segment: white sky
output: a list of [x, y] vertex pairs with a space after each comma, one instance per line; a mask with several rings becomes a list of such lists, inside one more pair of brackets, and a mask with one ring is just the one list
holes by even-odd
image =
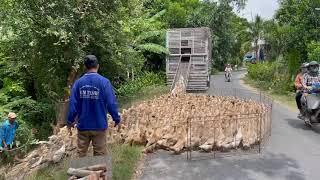
[[278, 0], [248, 0], [247, 3], [246, 8], [239, 13], [240, 16], [243, 17], [247, 18], [250, 22], [251, 20], [251, 11], [253, 19], [257, 14], [261, 16], [264, 19], [271, 19], [279, 7]]

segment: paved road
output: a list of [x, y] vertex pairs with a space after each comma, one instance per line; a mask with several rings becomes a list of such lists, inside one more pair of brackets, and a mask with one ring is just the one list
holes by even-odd
[[[174, 180], [178, 179], [189, 180], [320, 180], [320, 128], [312, 130], [305, 127], [303, 122], [296, 118], [296, 113], [289, 110], [283, 106], [274, 103], [273, 116], [272, 135], [269, 143], [263, 153], [236, 157], [229, 157], [195, 161], [187, 161], [184, 155], [173, 155], [164, 151], [159, 151], [148, 156], [142, 180]], [[224, 82], [223, 75], [217, 75], [212, 78], [211, 86], [218, 88], [225, 88], [232, 87], [243, 88], [239, 82], [243, 72], [234, 73], [233, 83]], [[208, 92], [212, 93], [213, 89]]]

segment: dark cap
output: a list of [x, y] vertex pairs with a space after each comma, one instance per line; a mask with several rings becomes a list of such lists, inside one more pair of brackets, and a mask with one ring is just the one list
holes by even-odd
[[97, 68], [97, 67], [99, 63], [97, 57], [94, 55], [87, 55], [84, 59], [84, 64], [87, 69]]

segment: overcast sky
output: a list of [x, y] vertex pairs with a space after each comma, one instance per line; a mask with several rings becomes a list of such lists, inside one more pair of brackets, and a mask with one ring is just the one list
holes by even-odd
[[275, 13], [279, 6], [277, 0], [248, 0], [247, 3], [245, 10], [244, 10], [239, 13], [240, 15], [241, 16], [247, 18], [250, 22], [251, 20], [251, 11], [252, 13], [253, 19], [256, 14], [257, 14], [261, 16], [262, 18], [267, 19], [271, 19]]

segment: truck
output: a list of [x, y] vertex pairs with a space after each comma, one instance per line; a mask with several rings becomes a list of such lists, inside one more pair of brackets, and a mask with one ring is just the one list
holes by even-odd
[[212, 62], [212, 45], [211, 32], [210, 28], [204, 27], [199, 28], [190, 28], [168, 29], [166, 37], [166, 46], [170, 52], [166, 59], [166, 70], [167, 84], [172, 90], [180, 77], [182, 75], [185, 82], [187, 92], [188, 91], [205, 91], [209, 89], [210, 83], [210, 75]]

